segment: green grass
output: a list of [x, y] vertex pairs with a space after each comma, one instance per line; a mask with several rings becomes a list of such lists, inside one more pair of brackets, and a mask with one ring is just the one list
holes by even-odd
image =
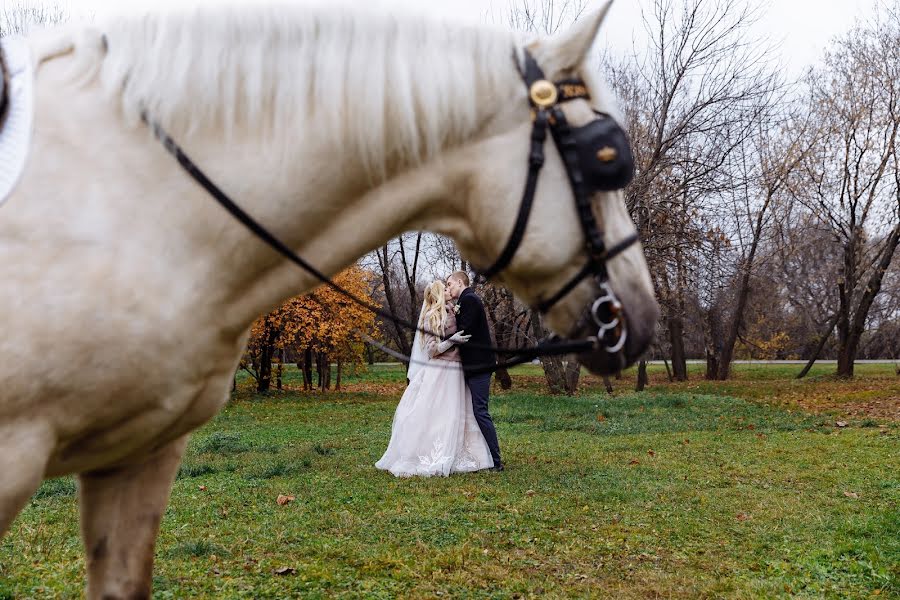
[[[402, 389], [402, 371], [384, 367], [348, 380], [350, 392], [322, 394], [274, 393], [264, 398], [253, 395], [246, 380], [232, 404], [193, 437], [166, 513], [156, 553], [154, 598], [422, 597], [781, 598], [900, 598], [900, 427], [880, 419], [835, 428], [833, 416], [767, 400], [763, 390], [791, 385], [789, 373], [744, 372], [736, 382], [656, 385], [642, 395], [629, 392], [633, 379], [615, 382], [616, 395], [601, 394], [593, 381], [579, 398], [552, 398], [540, 393], [538, 369], [515, 371], [512, 391], [493, 395], [492, 408], [508, 468], [506, 472], [457, 475], [442, 479], [398, 480], [373, 468], [388, 442], [393, 411]], [[72, 479], [46, 481], [0, 544], [0, 598], [81, 597], [84, 569]], [[296, 499], [283, 507], [274, 501], [280, 493]], [[819, 390], [829, 380], [801, 384]]]

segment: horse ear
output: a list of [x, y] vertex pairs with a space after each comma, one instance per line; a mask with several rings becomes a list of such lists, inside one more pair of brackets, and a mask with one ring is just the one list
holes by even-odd
[[581, 17], [566, 31], [556, 35], [546, 42], [546, 59], [540, 60], [548, 71], [557, 71], [575, 70], [583, 63], [609, 10], [613, 0], [609, 0], [598, 10], [590, 12]]

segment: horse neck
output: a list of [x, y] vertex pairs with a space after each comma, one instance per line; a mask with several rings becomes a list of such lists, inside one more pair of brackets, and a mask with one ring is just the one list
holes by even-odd
[[[452, 191], [459, 188], [469, 166], [467, 162], [448, 156], [399, 173], [382, 182], [374, 184], [359, 163], [314, 143], [316, 136], [310, 135], [301, 151], [288, 162], [305, 166], [301, 169], [284, 169], [284, 160], [274, 164], [266, 161], [256, 142], [230, 145], [227, 161], [221, 159], [221, 144], [215, 143], [199, 150], [197, 164], [211, 166], [209, 176], [262, 225], [320, 271], [331, 276], [353, 263], [357, 258], [402, 232], [413, 229], [425, 229], [454, 235], [464, 230], [464, 209]], [[291, 296], [314, 289], [321, 281], [274, 251], [231, 216], [202, 190], [199, 197], [188, 200], [203, 216], [188, 216], [186, 226], [190, 228], [198, 253], [215, 247], [215, 255], [205, 269], [218, 272], [212, 297], [220, 299], [227, 320], [239, 327]]]
[[[284, 259], [227, 214], [162, 149], [143, 125], [127, 122], [113, 98], [100, 88], [100, 81], [74, 83], [71, 74], [82, 69], [78, 64], [101, 59], [100, 49], [85, 57], [79, 49], [43, 64], [38, 80], [41, 129], [35, 137], [35, 153], [43, 157], [23, 195], [36, 197], [21, 214], [23, 232], [39, 219], [58, 219], [54, 232], [74, 231], [73, 238], [106, 239], [102, 254], [124, 264], [120, 271], [131, 272], [138, 286], [155, 281], [175, 310], [184, 303], [203, 306], [229, 329], [244, 329], [255, 318], [291, 296], [311, 290], [320, 282]], [[454, 192], [459, 190], [472, 163], [459, 158], [472, 143], [510, 125], [495, 116], [521, 84], [511, 64], [505, 76], [484, 75], [485, 80], [465, 82], [478, 107], [473, 119], [480, 125], [461, 138], [454, 123], [442, 123], [447, 135], [432, 121], [421, 126], [438, 139], [451, 139], [453, 147], [431, 156], [410, 156], [385, 163], [389, 172], [374, 178], [365, 158], [347, 148], [347, 139], [366, 134], [347, 127], [340, 138], [312, 118], [302, 132], [287, 131], [281, 139], [265, 139], [254, 122], [224, 134], [215, 127], [200, 127], [189, 134], [176, 128], [170, 132], [194, 161], [223, 190], [282, 241], [329, 276], [398, 233], [413, 229], [427, 229], [459, 238], [467, 233], [467, 208]], [[90, 210], [84, 208], [84, 189], [60, 201], [41, 194], [42, 182], [59, 178], [53, 164], [69, 164], [73, 186], [82, 172], [104, 185], [92, 187]], [[79, 122], [104, 135], [88, 136], [66, 116], [76, 112]], [[64, 234], [53, 243], [68, 244]], [[357, 120], [354, 127], [366, 126]]]

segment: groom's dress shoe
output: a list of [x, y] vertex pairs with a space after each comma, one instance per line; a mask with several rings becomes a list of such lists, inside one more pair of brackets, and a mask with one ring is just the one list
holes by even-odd
[[490, 471], [499, 472], [505, 471], [504, 466], [504, 464], [500, 463], [489, 468]]

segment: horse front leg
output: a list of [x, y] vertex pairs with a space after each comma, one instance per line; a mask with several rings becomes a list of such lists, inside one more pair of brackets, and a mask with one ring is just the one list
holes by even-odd
[[188, 438], [184, 436], [161, 448], [139, 463], [114, 469], [80, 475], [79, 497], [82, 535], [85, 547], [87, 568], [87, 598], [92, 599], [144, 599], [150, 597], [154, 548], [159, 527]]
[[43, 479], [49, 457], [53, 449], [54, 441], [49, 429], [40, 424], [14, 423], [16, 424], [0, 424], [0, 538], [7, 531], [15, 517], [38, 488]]

